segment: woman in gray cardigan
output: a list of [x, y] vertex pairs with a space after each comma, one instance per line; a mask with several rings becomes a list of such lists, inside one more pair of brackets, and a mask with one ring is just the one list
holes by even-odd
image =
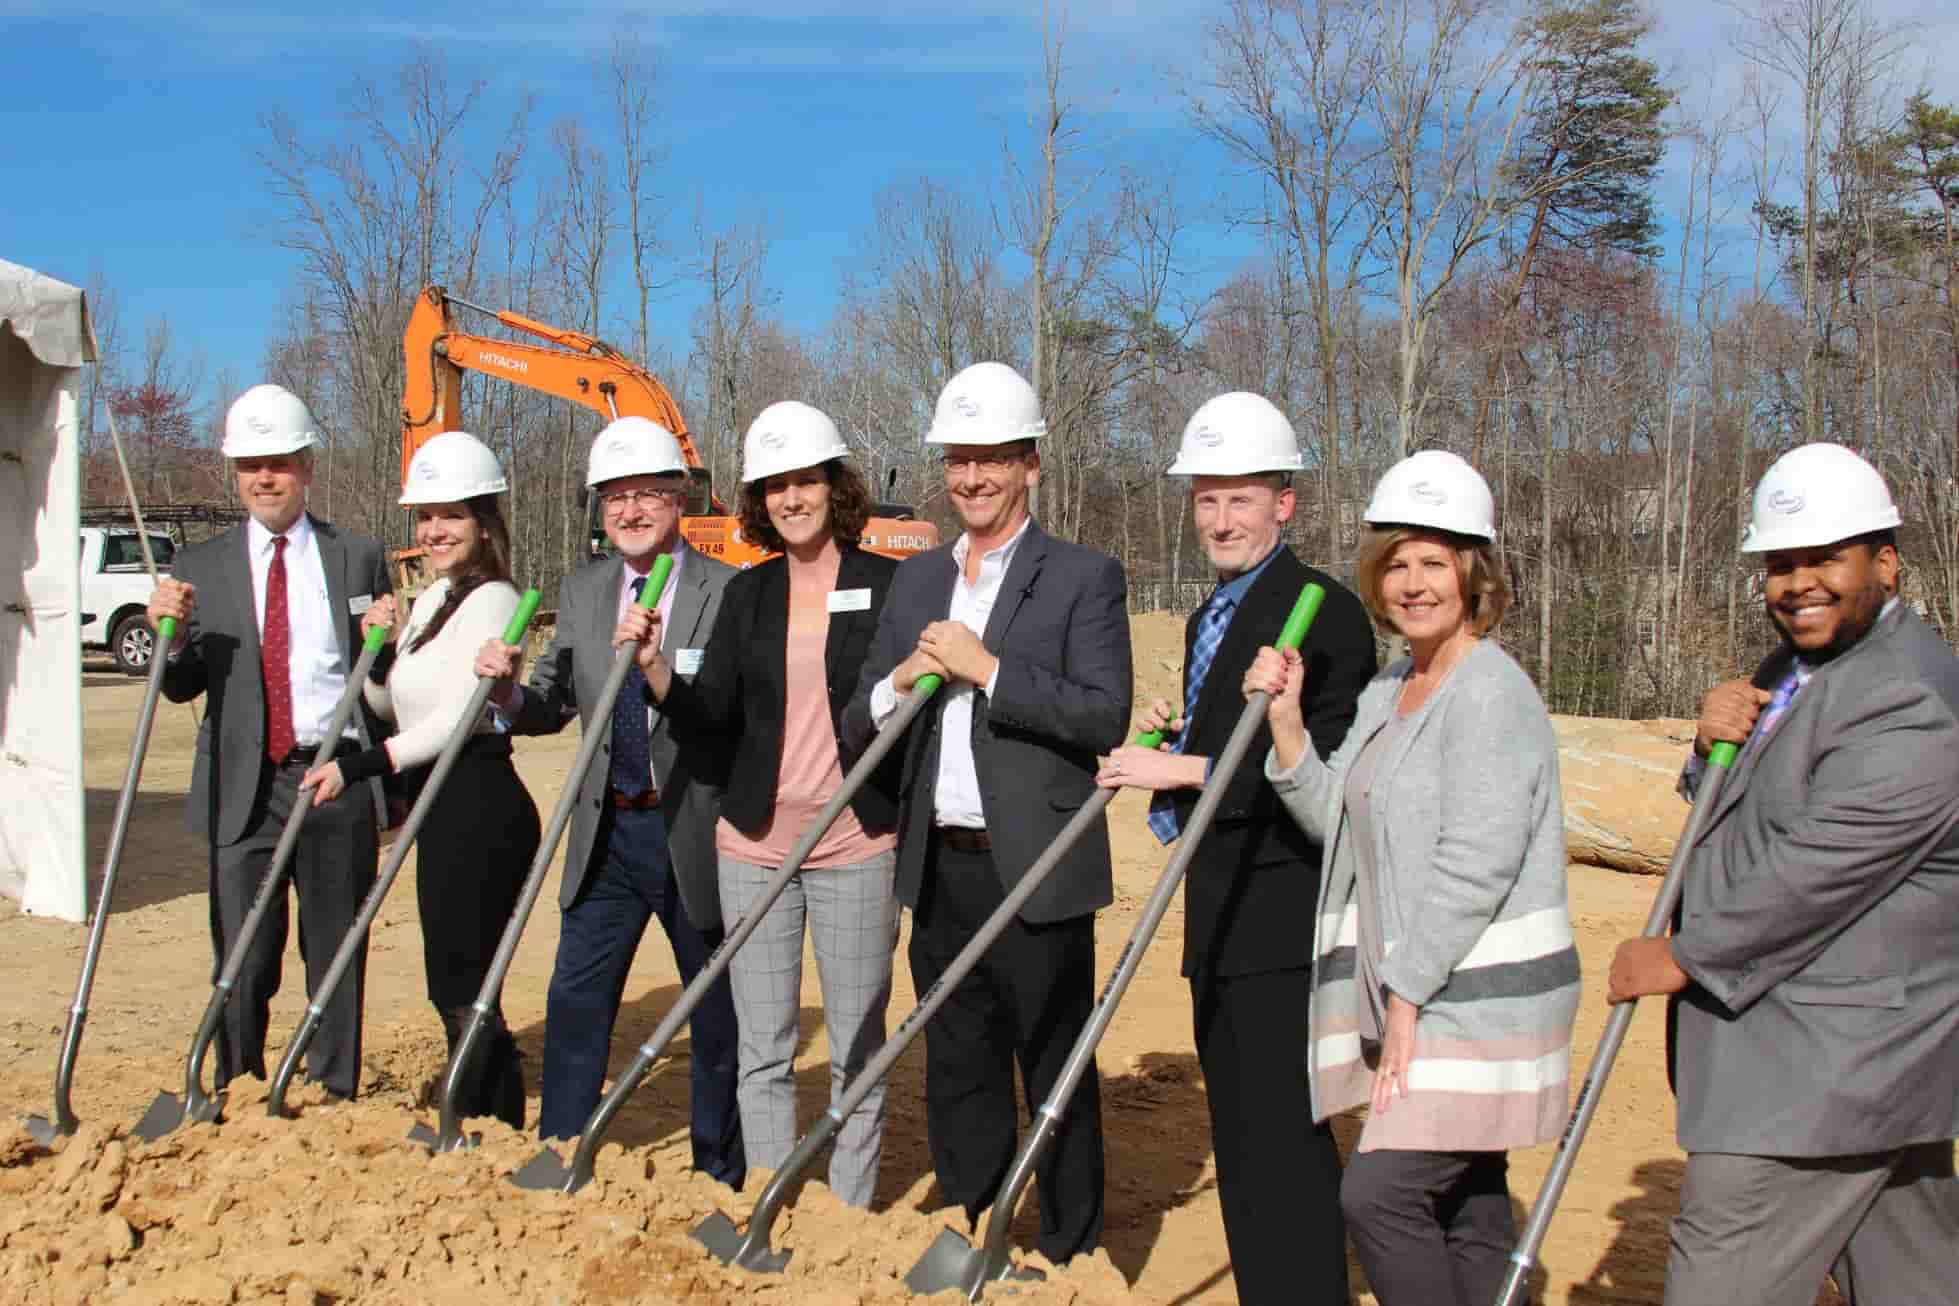
[[1567, 905], [1562, 811], [1555, 740], [1544, 705], [1525, 673], [1487, 634], [1507, 607], [1508, 591], [1490, 553], [1493, 505], [1487, 485], [1468, 464], [1448, 453], [1420, 452], [1391, 469], [1374, 492], [1359, 569], [1359, 593], [1374, 616], [1408, 640], [1411, 655], [1386, 668], [1361, 695], [1353, 729], [1331, 759], [1316, 756], [1298, 707], [1304, 668], [1296, 652], [1261, 649], [1244, 687], [1273, 694], [1268, 712], [1274, 741], [1265, 772], [1293, 816], [1325, 849], [1315, 933], [1309, 1086], [1316, 1121], [1366, 1102], [1372, 1109], [1342, 1183], [1342, 1207], [1362, 1265], [1382, 1306], [1483, 1306], [1498, 1295], [1515, 1234], [1507, 1185], [1507, 1149], [1556, 1139], [1566, 1116], [1571, 1031], [1581, 988]]

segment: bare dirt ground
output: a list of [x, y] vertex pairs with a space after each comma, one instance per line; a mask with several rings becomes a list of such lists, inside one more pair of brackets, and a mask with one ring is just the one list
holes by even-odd
[[[328, 1107], [298, 1090], [299, 1120], [268, 1120], [256, 1081], [235, 1083], [227, 1121], [145, 1144], [124, 1135], [158, 1091], [180, 1089], [182, 1056], [211, 984], [203, 853], [180, 824], [195, 727], [190, 708], [165, 704], [156, 723], [73, 1088], [84, 1131], [53, 1156], [37, 1153], [13, 1124], [27, 1112], [49, 1113], [51, 1080], [86, 936], [78, 926], [20, 915], [0, 899], [0, 1101], [0, 1302], [467, 1302], [765, 1301], [797, 1306], [894, 1302], [906, 1296], [899, 1279], [954, 1213], [939, 1212], [924, 1135], [921, 1052], [915, 1046], [896, 1067], [875, 1215], [847, 1210], [813, 1180], [778, 1226], [777, 1245], [796, 1249], [786, 1276], [768, 1279], [723, 1270], [685, 1236], [700, 1216], [716, 1206], [743, 1220], [764, 1175], [741, 1197], [686, 1171], [687, 1038], [683, 1035], [617, 1120], [595, 1184], [575, 1197], [521, 1192], [502, 1180], [537, 1145], [492, 1124], [479, 1151], [433, 1159], [403, 1138], [428, 1107], [443, 1052], [440, 1028], [424, 997], [411, 861], [375, 927], [369, 971], [363, 1099]], [[1191, 1047], [1187, 988], [1177, 974], [1181, 908], [1173, 908], [1101, 1047], [1109, 1178], [1106, 1252], [1015, 1298], [1030, 1303], [1231, 1301], [1202, 1079]], [[1548, 1303], [1659, 1302], [1666, 1235], [1682, 1171], [1663, 1068], [1660, 1008], [1643, 1006], [1543, 1254], [1538, 1286]], [[1574, 865], [1571, 904], [1587, 979], [1573, 1074], [1580, 1074], [1603, 1024], [1602, 980], [1613, 944], [1639, 929], [1655, 880]], [[140, 683], [92, 668], [85, 678], [91, 876], [98, 869], [141, 693]], [[1103, 968], [1112, 966], [1166, 857], [1143, 828], [1141, 800], [1125, 794], [1112, 807], [1119, 898], [1097, 926]], [[554, 878], [517, 954], [503, 1003], [535, 1076], [557, 922]], [[668, 948], [649, 937], [628, 984], [612, 1061], [618, 1072], [680, 991]], [[805, 967], [804, 1044], [796, 1062], [806, 1122], [826, 1103], [828, 1057], [813, 963]], [[1138, 689], [1161, 694], [1177, 685], [1181, 624], [1154, 615], [1136, 621]], [[519, 770], [547, 812], [576, 747], [572, 735], [519, 743]], [[1548, 1146], [1513, 1155], [1511, 1177], [1520, 1225], [1550, 1158]], [[304, 1009], [296, 949], [274, 1015], [273, 1063]], [[914, 1004], [901, 940], [891, 1023]], [[1016, 1230], [1022, 1247], [1035, 1217], [1031, 1191]]]

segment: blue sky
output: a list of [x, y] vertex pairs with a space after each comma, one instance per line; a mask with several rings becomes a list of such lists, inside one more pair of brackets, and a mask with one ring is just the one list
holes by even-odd
[[[999, 173], [1002, 135], [1024, 131], [1040, 61], [1040, 0], [992, 0], [935, 6], [856, 0], [527, 4], [493, 0], [414, 13], [370, 1], [201, 4], [120, 0], [0, 0], [0, 84], [8, 87], [8, 143], [0, 159], [0, 256], [82, 284], [98, 266], [116, 289], [126, 340], [166, 313], [182, 345], [203, 355], [207, 382], [225, 366], [247, 381], [258, 366], [271, 312], [292, 280], [292, 257], [255, 234], [268, 210], [254, 156], [261, 112], [275, 108], [330, 130], [339, 94], [355, 75], [385, 76], [423, 44], [446, 54], [457, 81], [488, 80], [492, 105], [535, 93], [535, 159], [542, 163], [549, 123], [567, 114], [599, 114], [591, 63], [622, 27], [658, 51], [668, 80], [661, 101], [667, 192], [688, 212], [696, 194], [714, 227], [765, 215], [774, 240], [769, 272], [791, 324], [814, 329], [830, 316], [844, 268], [870, 222], [872, 194], [886, 182], [925, 173], [983, 190]], [[1197, 67], [1204, 23], [1217, 6], [1200, 0], [1076, 0], [1068, 9], [1074, 95], [1097, 110], [1091, 126], [1127, 154], [1176, 159], [1192, 176], [1188, 199], [1200, 204], [1236, 185], [1210, 148], [1192, 139], [1178, 82]], [[1700, 98], [1739, 80], [1722, 38], [1733, 18], [1698, 0], [1665, 0], [1653, 54]], [[1928, 80], [1938, 98], [1959, 100], [1959, 20], [1934, 0], [1881, 0], [1881, 13], [1922, 23], [1905, 82]], [[1213, 285], [1249, 253], [1251, 239], [1216, 222], [1197, 233], [1192, 272]], [[678, 345], [692, 301], [684, 291], [664, 306]], [[1684, 187], [1685, 161], [1676, 150], [1662, 204]]]

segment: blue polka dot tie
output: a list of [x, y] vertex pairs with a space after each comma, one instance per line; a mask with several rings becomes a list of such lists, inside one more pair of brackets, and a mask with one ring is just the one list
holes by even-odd
[[[1173, 746], [1173, 751], [1183, 753], [1194, 731], [1195, 714], [1208, 672], [1221, 644], [1235, 606], [1233, 599], [1215, 595], [1201, 618], [1193, 643], [1186, 679], [1186, 699], [1182, 715], [1185, 726]], [[1180, 820], [1170, 793], [1162, 790], [1153, 797], [1147, 819], [1148, 827], [1164, 845], [1174, 841], [1180, 833]]]
[[[628, 797], [638, 797], [650, 788], [650, 742], [647, 708], [649, 685], [636, 661], [631, 665], [614, 708], [611, 721], [611, 756], [609, 778], [611, 786]], [[637, 600], [645, 583], [643, 578], [632, 582], [633, 599]]]

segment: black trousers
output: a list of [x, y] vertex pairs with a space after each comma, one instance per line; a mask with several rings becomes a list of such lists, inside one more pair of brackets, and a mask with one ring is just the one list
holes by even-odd
[[1195, 1043], [1206, 1084], [1223, 1219], [1239, 1301], [1247, 1306], [1308, 1302], [1346, 1303], [1349, 1295], [1345, 1232], [1340, 1203], [1341, 1163], [1330, 1126], [1312, 1122], [1307, 1078], [1309, 966], [1237, 976], [1202, 973], [1192, 978]]
[[1349, 1165], [1342, 1190], [1342, 1206], [1363, 1268], [1381, 1306], [1482, 1306], [1495, 1301], [1508, 1272], [1509, 1255], [1517, 1237], [1507, 1183], [1507, 1155], [1502, 1152], [1445, 1152], [1377, 1150], [1355, 1154]]
[[[309, 997], [325, 973], [376, 877], [378, 840], [370, 791], [362, 784], [339, 799], [309, 812], [291, 857], [289, 887], [299, 906], [299, 942]], [[210, 848], [210, 929], [214, 953], [214, 984], [270, 867], [275, 847], [295, 801], [311, 801], [298, 793], [298, 783], [312, 763], [295, 756], [276, 768], [262, 761], [258, 796], [244, 835], [234, 844]], [[215, 1036], [215, 1082], [220, 1086], [245, 1073], [265, 1077], [264, 1053], [271, 1000], [279, 989], [289, 928], [288, 893], [277, 895], [250, 946]], [[323, 1016], [306, 1058], [306, 1076], [340, 1097], [353, 1097], [359, 1082], [366, 951], [364, 940]]]
[[[417, 899], [421, 917], [428, 998], [441, 1016], [452, 1054], [490, 967], [541, 839], [538, 810], [511, 763], [511, 745], [507, 736], [477, 735], [464, 748], [426, 816], [417, 843]], [[462, 1089], [460, 1111], [465, 1116], [494, 1115], [521, 1129], [524, 1098], [518, 1053], [498, 1005], [474, 1061], [476, 1074]]]
[[[925, 1029], [927, 1133], [940, 1188], [974, 1220], [992, 1204], [1017, 1149], [1023, 1115], [1015, 1105], [1014, 1068], [1018, 1062], [1029, 1117], [1047, 1098], [1091, 1011], [1094, 985], [1093, 914], [1038, 926], [1016, 919], [951, 994]], [[1036, 1173], [1042, 1215], [1038, 1250], [1056, 1264], [1097, 1247], [1104, 1221], [1104, 1160], [1098, 1072], [1092, 1064], [1071, 1099]], [[1005, 896], [990, 854], [945, 849], [936, 839], [928, 855], [908, 948], [915, 992], [927, 993]]]

